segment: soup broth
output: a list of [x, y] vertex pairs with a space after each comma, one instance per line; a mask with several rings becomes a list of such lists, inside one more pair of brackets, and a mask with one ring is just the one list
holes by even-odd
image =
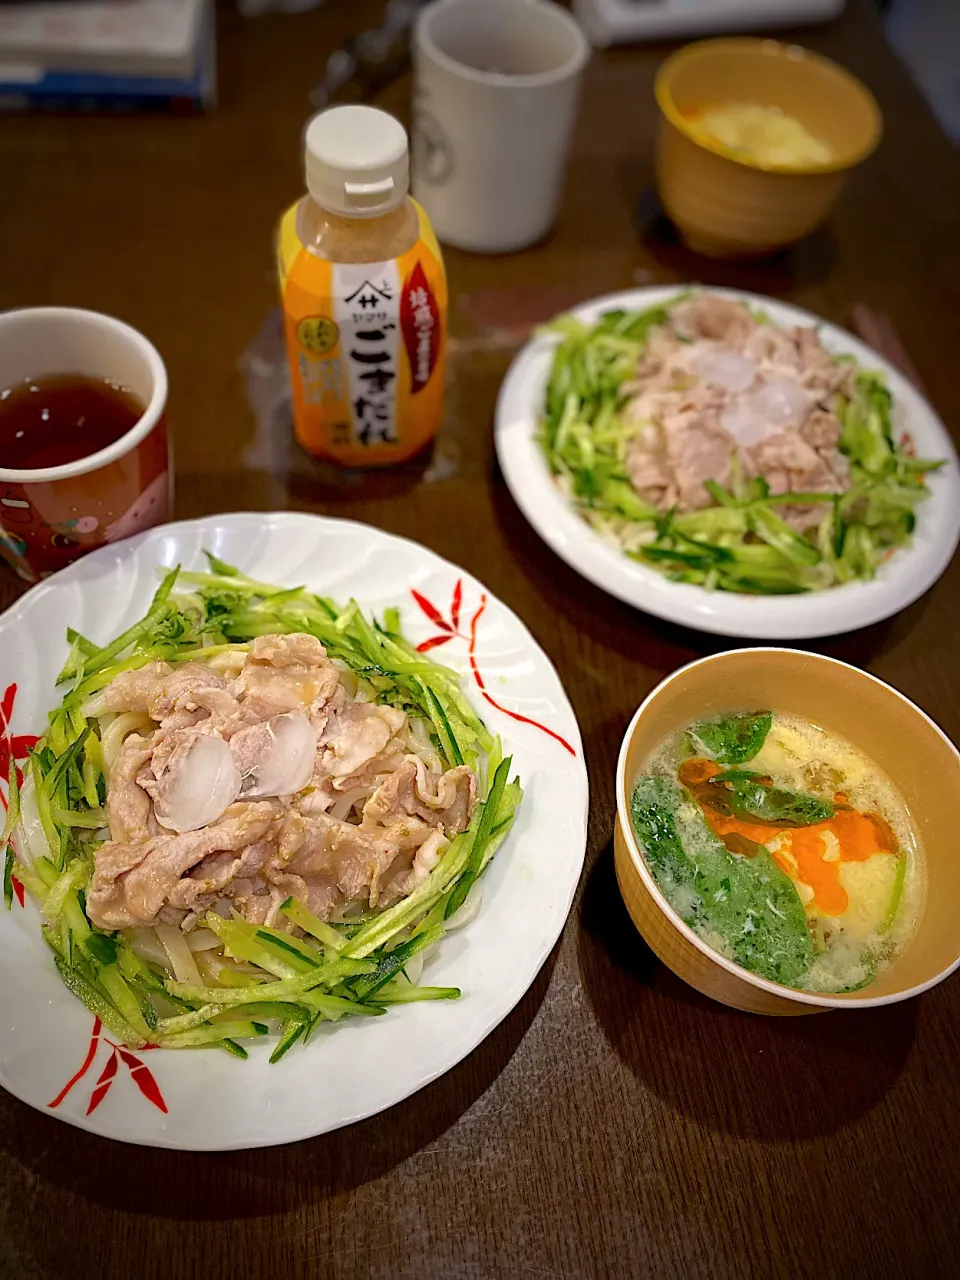
[[799, 168], [829, 164], [833, 158], [831, 150], [824, 142], [812, 135], [800, 121], [774, 107], [751, 103], [710, 104], [686, 113], [695, 137], [705, 145], [719, 144], [734, 158], [746, 158], [759, 164]]
[[835, 993], [862, 989], [896, 958], [914, 935], [923, 899], [923, 863], [916, 829], [905, 804], [891, 781], [854, 745], [801, 718], [780, 713], [739, 713], [690, 726], [669, 737], [650, 758], [635, 786], [631, 804], [633, 826], [650, 869], [671, 906], [714, 950], [761, 976], [802, 990]]

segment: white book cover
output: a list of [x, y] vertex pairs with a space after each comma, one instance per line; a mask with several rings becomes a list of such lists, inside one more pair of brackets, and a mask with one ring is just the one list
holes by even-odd
[[188, 77], [196, 67], [207, 0], [50, 0], [44, 3], [0, 4], [0, 63], [11, 65], [31, 65], [48, 70]]
[[836, 17], [844, 8], [845, 0], [573, 0], [573, 10], [594, 43], [601, 46], [613, 43], [671, 38], [692, 38], [729, 32], [756, 32], [775, 27], [824, 21]]

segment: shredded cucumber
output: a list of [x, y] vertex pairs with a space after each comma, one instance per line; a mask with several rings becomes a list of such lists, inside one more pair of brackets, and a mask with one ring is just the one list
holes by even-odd
[[[930, 495], [924, 478], [945, 461], [914, 458], [895, 438], [891, 397], [881, 372], [859, 370], [850, 399], [841, 399], [838, 412], [843, 428], [838, 447], [849, 461], [850, 486], [843, 494], [796, 492], [771, 495], [765, 481], [737, 479], [731, 491], [711, 480], [704, 483], [715, 505], [689, 514], [663, 513], [649, 506], [633, 489], [626, 471], [626, 451], [639, 426], [622, 415], [651, 329], [663, 323], [684, 294], [645, 311], [610, 311], [592, 325], [561, 315], [544, 330], [558, 337], [547, 385], [538, 438], [549, 467], [581, 515], [602, 535], [618, 543], [628, 556], [657, 568], [671, 580], [727, 591], [757, 594], [796, 594], [873, 576], [886, 555], [910, 542], [919, 505]], [[775, 510], [783, 505], [814, 506], [823, 512], [816, 529], [801, 537]]]
[[[30, 843], [26, 837], [15, 768], [12, 763], [5, 840], [12, 834], [28, 859], [22, 867], [8, 848], [4, 866], [4, 891], [9, 902], [14, 873], [44, 912], [43, 933], [63, 982], [119, 1041], [134, 1047], [219, 1048], [241, 1059], [248, 1055], [238, 1041], [266, 1036], [269, 1022], [280, 1034], [269, 1060], [277, 1062], [295, 1045], [306, 1041], [319, 1023], [383, 1015], [392, 1004], [457, 998], [459, 988], [411, 985], [403, 975], [404, 963], [442, 938], [444, 926], [507, 834], [523, 794], [518, 781], [509, 777], [511, 763], [463, 695], [457, 674], [415, 650], [401, 635], [398, 610], [386, 610], [382, 625], [368, 620], [353, 600], [344, 607], [301, 588], [277, 588], [254, 580], [209, 554], [209, 572], [166, 571], [145, 617], [104, 647], [69, 629], [67, 658], [58, 678], [62, 699], [29, 761]], [[109, 827], [96, 695], [119, 674], [158, 660], [176, 663], [247, 648], [256, 635], [297, 631], [316, 635], [330, 655], [351, 669], [370, 695], [425, 723], [447, 768], [466, 762], [478, 773], [481, 798], [468, 829], [452, 840], [435, 868], [412, 893], [389, 908], [367, 910], [347, 924], [327, 924], [291, 897], [280, 910], [297, 934], [208, 913], [205, 923], [219, 938], [224, 958], [214, 984], [179, 981], [133, 951], [133, 938], [95, 928], [85, 913], [85, 897], [98, 847]]]

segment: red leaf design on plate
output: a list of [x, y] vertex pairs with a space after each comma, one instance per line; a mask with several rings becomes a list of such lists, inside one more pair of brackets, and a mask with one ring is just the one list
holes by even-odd
[[0, 713], [4, 722], [4, 728], [9, 723], [12, 713], [17, 691], [17, 683], [12, 683], [7, 688], [0, 703]]
[[118, 1070], [118, 1060], [116, 1047], [114, 1048], [96, 1084], [85, 1114], [90, 1115], [100, 1104], [110, 1088]]
[[11, 885], [20, 907], [24, 907], [25, 901], [25, 897], [24, 886], [15, 876], [11, 876]]
[[455, 637], [450, 633], [432, 637], [420, 643], [417, 647], [418, 652], [425, 653], [434, 648], [444, 644]]
[[142, 1094], [160, 1110], [165, 1114], [168, 1110], [165, 1101], [152, 1073], [145, 1064], [141, 1064], [138, 1068], [132, 1071], [132, 1075]]
[[454, 630], [458, 632], [460, 621], [460, 614], [462, 603], [462, 579], [458, 579], [455, 585], [453, 592], [451, 608], [451, 618]]
[[494, 699], [487, 691], [475, 657], [477, 625], [486, 607], [487, 599], [485, 593], [471, 621], [469, 648], [469, 659], [476, 682], [485, 700], [491, 705], [516, 721], [532, 725], [557, 741], [572, 755], [576, 757], [576, 751], [562, 736], [541, 723], [503, 706]]
[[16, 735], [11, 739], [11, 743], [13, 754], [15, 759], [25, 759], [37, 744], [40, 738], [36, 735]]
[[453, 629], [436, 608], [429, 600], [415, 589], [411, 589], [411, 593], [424, 614], [436, 625], [445, 631], [452, 633]]
[[58, 1107], [77, 1082], [84, 1076], [92, 1064], [99, 1046], [99, 1041], [102, 1025], [99, 1018], [95, 1018], [91, 1038], [86, 1056], [80, 1068], [68, 1082], [54, 1100], [48, 1104], [49, 1109]]
[[164, 1113], [168, 1110], [160, 1089], [150, 1069], [144, 1064], [130, 1051], [117, 1045], [116, 1050], [124, 1062], [130, 1070], [131, 1076], [143, 1095], [154, 1105]]

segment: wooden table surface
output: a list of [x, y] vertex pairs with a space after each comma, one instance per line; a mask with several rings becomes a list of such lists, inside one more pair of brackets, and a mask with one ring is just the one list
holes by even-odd
[[[670, 670], [726, 643], [664, 624], [609, 599], [563, 565], [525, 524], [499, 476], [490, 442], [495, 396], [511, 354], [504, 331], [568, 301], [642, 283], [698, 279], [756, 289], [794, 301], [843, 324], [858, 301], [890, 313], [945, 421], [960, 424], [956, 317], [960, 314], [960, 163], [882, 38], [866, 0], [835, 26], [803, 37], [861, 74], [881, 101], [888, 129], [881, 151], [853, 180], [829, 231], [764, 266], [718, 266], [689, 257], [648, 216], [654, 115], [650, 83], [663, 47], [605, 52], [591, 64], [560, 225], [548, 243], [512, 258], [448, 255], [455, 348], [443, 437], [432, 465], [388, 474], [334, 478], [290, 449], [284, 422], [255, 423], [239, 362], [275, 304], [272, 231], [279, 212], [300, 193], [300, 130], [328, 51], [381, 7], [357, 0], [301, 16], [242, 20], [225, 8], [220, 23], [221, 107], [207, 119], [11, 118], [0, 121], [0, 306], [72, 303], [118, 314], [151, 336], [169, 365], [179, 517], [226, 510], [287, 507], [352, 517], [422, 541], [479, 576], [528, 623], [558, 667], [581, 721], [591, 778], [592, 808], [586, 871], [562, 940], [521, 1004], [470, 1058], [421, 1093], [375, 1119], [313, 1141], [250, 1153], [184, 1156], [97, 1140], [0, 1094], [0, 1273], [11, 1276], [452, 1277], [918, 1276], [958, 1275], [960, 1256], [960, 977], [916, 1000], [885, 1009], [778, 1021], [742, 1015], [702, 999], [654, 961], [630, 926], [615, 889], [611, 846], [614, 766], [621, 733], [638, 702]], [[956, 562], [932, 592], [891, 622], [817, 646], [890, 680], [960, 739], [960, 563]], [[406, 116], [410, 84], [398, 81], [381, 103]], [[4, 574], [5, 604], [20, 587]]]

